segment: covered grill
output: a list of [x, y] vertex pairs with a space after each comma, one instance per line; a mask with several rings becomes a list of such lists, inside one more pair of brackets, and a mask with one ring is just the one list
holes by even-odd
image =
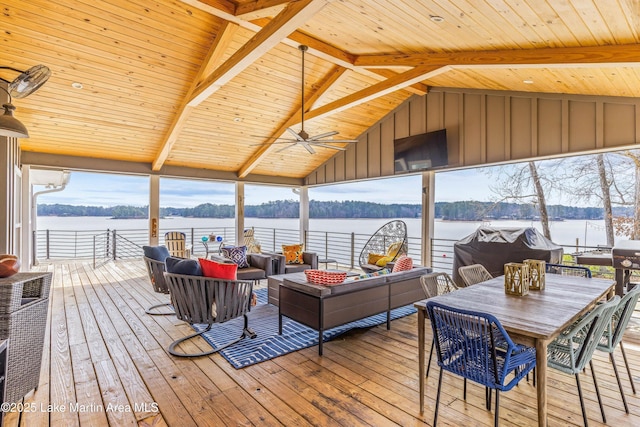
[[473, 233], [454, 244], [453, 278], [457, 284], [462, 285], [462, 281], [458, 273], [458, 267], [474, 264], [482, 264], [489, 272], [494, 277], [504, 274], [504, 264], [510, 262], [521, 262], [525, 259], [535, 259], [553, 263], [560, 263], [563, 255], [563, 249], [542, 235], [537, 229], [532, 227], [524, 228], [496, 228], [480, 227]]

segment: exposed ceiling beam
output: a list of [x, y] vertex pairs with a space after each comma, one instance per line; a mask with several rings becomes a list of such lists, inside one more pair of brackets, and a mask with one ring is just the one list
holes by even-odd
[[[288, 127], [300, 123], [302, 114], [302, 105], [298, 110], [289, 117], [264, 143], [238, 171], [238, 177], [243, 178], [247, 176], [274, 147], [275, 139], [283, 135]], [[334, 66], [326, 76], [316, 91], [315, 91], [304, 100], [305, 107], [311, 105], [315, 102], [334, 85], [347, 70], [347, 69], [338, 66]]]
[[[285, 44], [297, 49], [298, 45], [303, 44], [309, 46], [309, 54], [334, 64], [377, 79], [380, 74], [370, 70], [354, 65], [357, 56], [346, 52], [313, 37], [300, 31], [296, 30], [281, 41]], [[249, 21], [242, 19], [235, 15], [235, 9], [229, 10], [224, 0], [180, 0], [183, 2], [225, 20], [236, 23], [242, 27], [257, 33], [271, 21], [267, 18], [261, 18]], [[407, 88], [410, 92], [415, 93], [411, 89]]]
[[206, 56], [202, 64], [198, 73], [192, 82], [187, 94], [167, 132], [161, 145], [161, 147], [152, 164], [152, 169], [156, 171], [160, 170], [164, 164], [174, 144], [185, 125], [194, 107], [188, 105], [188, 101], [191, 99], [193, 92], [201, 81], [210, 73], [210, 70], [218, 66], [236, 31], [239, 28], [237, 24], [226, 22], [219, 31]]
[[[184, 3], [191, 4], [197, 7], [198, 3], [209, 6], [226, 14], [230, 17], [235, 16], [236, 12], [236, 5], [228, 0], [195, 0], [193, 1], [183, 1]], [[222, 16], [219, 17], [228, 20]]]
[[299, 0], [291, 2], [273, 19], [200, 84], [193, 93], [188, 105], [197, 106], [236, 76], [242, 72], [264, 54], [279, 43], [326, 5], [329, 0]]
[[235, 14], [236, 16], [240, 16], [246, 14], [254, 12], [259, 11], [281, 5], [287, 3], [292, 0], [255, 0], [247, 3], [240, 4], [236, 7]]
[[[415, 83], [415, 84], [408, 86], [404, 89], [412, 93], [422, 96], [426, 95], [428, 92], [428, 86], [422, 83]], [[371, 69], [370, 71], [375, 73], [386, 78], [389, 78], [400, 73], [387, 69]]]
[[449, 67], [444, 67], [424, 65], [396, 75], [345, 97], [308, 112], [305, 116], [308, 119], [317, 118], [342, 111], [404, 88], [411, 85], [449, 70]]
[[438, 66], [498, 66], [502, 65], [512, 67], [520, 65], [524, 66], [539, 65], [549, 69], [555, 65], [580, 64], [607, 64], [636, 63], [640, 62], [640, 44], [630, 44], [626, 45], [592, 46], [585, 47], [525, 49], [515, 50], [470, 51], [443, 53], [369, 55], [359, 56], [355, 61], [355, 65], [368, 67], [411, 66], [431, 65]]

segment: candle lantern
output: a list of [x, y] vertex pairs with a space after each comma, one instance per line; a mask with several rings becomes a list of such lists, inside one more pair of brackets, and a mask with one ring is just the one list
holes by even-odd
[[509, 294], [521, 296], [527, 295], [529, 291], [530, 276], [529, 269], [529, 265], [522, 263], [506, 263], [504, 267], [505, 293]]
[[529, 290], [544, 290], [545, 286], [545, 280], [546, 262], [542, 260], [527, 259], [527, 260], [522, 261], [529, 266], [530, 283]]

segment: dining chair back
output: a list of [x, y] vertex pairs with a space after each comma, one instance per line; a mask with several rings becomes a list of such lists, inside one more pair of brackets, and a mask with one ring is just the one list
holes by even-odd
[[191, 254], [191, 246], [187, 244], [186, 239], [186, 234], [182, 232], [176, 231], [166, 232], [164, 237], [165, 241], [165, 245], [169, 251], [170, 255], [174, 257], [185, 258], [190, 258]]
[[454, 308], [428, 300], [426, 306], [433, 332], [440, 371], [433, 426], [436, 426], [443, 372], [447, 371], [468, 379], [496, 391], [496, 406], [493, 425], [498, 425], [499, 415], [499, 392], [510, 390], [536, 366], [536, 348], [515, 344], [495, 316], [489, 314]]
[[640, 296], [640, 286], [636, 286], [621, 298], [612, 316], [612, 319], [604, 331], [601, 339], [597, 345], [597, 350], [609, 353], [609, 357], [612, 364], [619, 388], [626, 413], [629, 413], [627, 402], [617, 368], [614, 356], [615, 349], [619, 345], [630, 381], [633, 393], [636, 393], [635, 386], [622, 341], [623, 337]]
[[588, 425], [587, 417], [579, 378], [579, 374], [589, 362], [603, 420], [606, 424], [606, 419], [593, 367], [592, 358], [594, 352], [603, 335], [604, 331], [610, 323], [613, 314], [617, 307], [620, 300], [620, 296], [616, 296], [605, 303], [598, 305], [592, 310], [564, 331], [553, 341], [549, 343], [547, 352], [548, 366], [566, 373], [575, 375], [585, 427]]
[[464, 282], [465, 286], [470, 286], [493, 278], [484, 266], [480, 264], [473, 264], [471, 265], [459, 267], [458, 272]]
[[[427, 298], [431, 298], [436, 296], [441, 295], [457, 290], [458, 288], [448, 274], [444, 272], [438, 272], [426, 274], [420, 277], [421, 284]], [[432, 360], [434, 348], [434, 340], [432, 340], [428, 363], [426, 371], [426, 376], [428, 377]]]
[[545, 269], [546, 273], [553, 274], [558, 274], [562, 275], [571, 276], [591, 278], [592, 276], [591, 270], [589, 268], [582, 266], [567, 265], [561, 264], [545, 263]]
[[444, 272], [438, 272], [426, 274], [420, 277], [420, 281], [426, 296], [428, 298], [448, 293], [458, 289], [457, 285], [456, 285], [448, 274]]

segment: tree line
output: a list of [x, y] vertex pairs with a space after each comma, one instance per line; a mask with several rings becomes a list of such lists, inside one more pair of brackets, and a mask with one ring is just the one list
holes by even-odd
[[576, 202], [587, 203], [596, 203], [602, 209], [608, 246], [613, 246], [615, 235], [640, 240], [640, 150], [625, 150], [617, 152], [613, 152], [551, 160], [526, 162], [494, 168], [486, 168], [485, 172], [492, 178], [493, 184], [491, 189], [498, 202], [509, 201], [527, 202], [534, 205], [540, 219], [544, 234], [547, 238], [552, 239], [549, 221], [553, 218], [552, 207], [547, 204], [547, 200], [556, 194]]
[[[536, 205], [532, 203], [461, 201], [456, 202], [435, 202], [435, 217], [447, 220], [476, 221], [487, 219], [537, 219], [540, 213]], [[326, 219], [341, 218], [420, 218], [422, 213], [421, 204], [386, 204], [357, 201], [317, 201], [311, 200], [309, 209], [311, 218]], [[116, 218], [148, 218], [148, 206], [138, 207], [121, 205], [112, 207], [80, 206], [57, 204], [39, 204], [37, 210], [39, 216], [104, 216]], [[169, 207], [160, 209], [160, 215], [202, 218], [234, 218], [236, 208], [232, 205], [204, 203], [192, 208], [177, 208]], [[245, 206], [245, 215], [249, 217], [270, 218], [297, 218], [299, 214], [299, 202], [291, 200], [279, 200], [261, 204]], [[604, 208], [552, 205], [547, 207], [552, 219], [568, 219], [599, 220], [604, 218]], [[617, 207], [613, 210], [617, 216], [629, 216], [633, 213], [631, 208]]]

